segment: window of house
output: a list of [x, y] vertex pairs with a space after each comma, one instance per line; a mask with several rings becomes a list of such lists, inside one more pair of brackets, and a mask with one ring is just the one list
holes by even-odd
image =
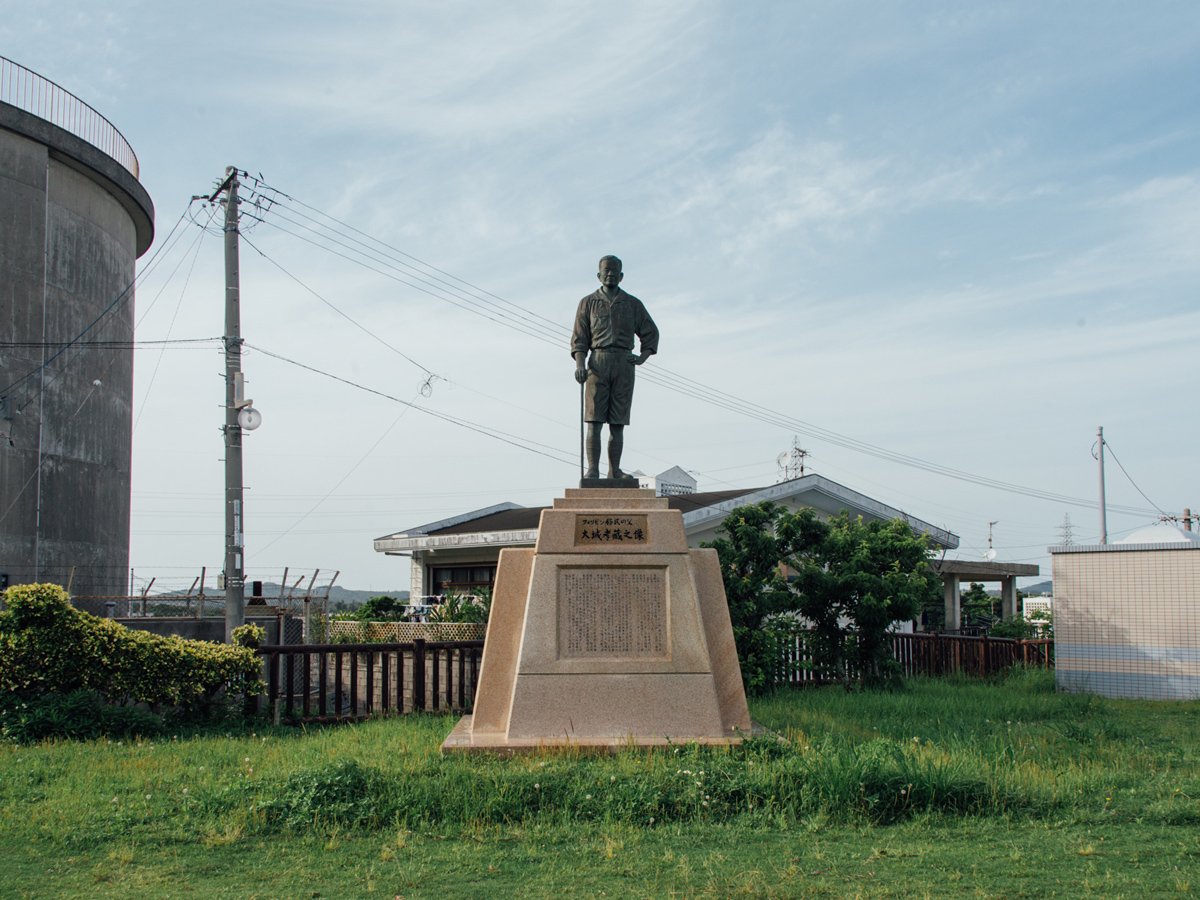
[[471, 593], [475, 590], [483, 588], [491, 589], [495, 580], [496, 564], [471, 564], [462, 566], [444, 567], [431, 567], [431, 593], [440, 596], [451, 590], [457, 590], [464, 593]]

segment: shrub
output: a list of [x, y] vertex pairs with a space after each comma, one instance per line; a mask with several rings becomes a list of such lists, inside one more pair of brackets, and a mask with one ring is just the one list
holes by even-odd
[[435, 623], [486, 623], [489, 617], [492, 599], [492, 590], [484, 588], [476, 590], [473, 594], [466, 594], [454, 589], [447, 592], [442, 602], [433, 607], [429, 614], [429, 621]]
[[201, 707], [226, 690], [259, 691], [260, 662], [252, 649], [155, 635], [131, 630], [111, 620], [99, 618], [72, 607], [63, 588], [48, 583], [10, 587], [4, 595], [8, 610], [0, 613], [0, 688], [28, 698], [52, 693], [69, 694], [78, 690], [94, 691], [112, 703], [146, 703], [153, 708], [176, 707], [189, 710]]
[[29, 743], [55, 738], [90, 739], [112, 735], [133, 735], [149, 736], [161, 733], [164, 727], [159, 718], [136, 707], [110, 705], [95, 691], [79, 690], [66, 694], [53, 693], [38, 697], [22, 698], [15, 694], [7, 694], [0, 702], [0, 735], [4, 740]]
[[248, 623], [234, 629], [231, 633], [231, 638], [236, 645], [253, 650], [257, 650], [266, 636], [266, 629], [254, 623]]

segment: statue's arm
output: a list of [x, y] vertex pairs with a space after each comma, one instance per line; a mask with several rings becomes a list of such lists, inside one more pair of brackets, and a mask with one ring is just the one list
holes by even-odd
[[576, 363], [575, 378], [581, 384], [587, 381], [586, 357], [591, 343], [590, 317], [587, 308], [587, 298], [583, 298], [578, 305], [573, 331], [571, 346], [571, 354]]
[[635, 325], [635, 332], [639, 338], [640, 355], [630, 358], [634, 365], [640, 365], [657, 352], [659, 340], [659, 333], [657, 327], [643, 305], [638, 301], [638, 315]]

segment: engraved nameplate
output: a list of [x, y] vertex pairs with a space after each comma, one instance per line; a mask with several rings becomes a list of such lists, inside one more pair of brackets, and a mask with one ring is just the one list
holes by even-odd
[[648, 540], [648, 515], [627, 514], [609, 515], [586, 514], [576, 516], [574, 542], [575, 546], [592, 546], [601, 545], [614, 546], [630, 544], [646, 544]]
[[558, 602], [558, 634], [559, 658], [668, 658], [666, 570], [661, 568], [613, 568], [567, 569], [559, 569]]

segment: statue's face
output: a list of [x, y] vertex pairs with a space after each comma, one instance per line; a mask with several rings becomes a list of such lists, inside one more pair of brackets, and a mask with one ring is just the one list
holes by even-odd
[[600, 268], [598, 274], [598, 278], [605, 287], [616, 288], [622, 280], [623, 276], [620, 265], [606, 261]]

